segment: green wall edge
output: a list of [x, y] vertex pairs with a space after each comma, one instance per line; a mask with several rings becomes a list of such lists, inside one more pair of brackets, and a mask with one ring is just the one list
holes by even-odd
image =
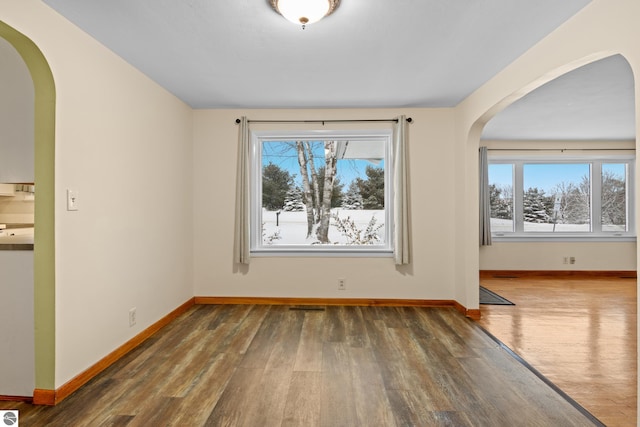
[[54, 231], [55, 169], [55, 106], [56, 96], [53, 75], [46, 59], [38, 47], [27, 37], [0, 20], [0, 36], [12, 44], [25, 62], [31, 74], [35, 91], [35, 180], [37, 195], [37, 201], [35, 205], [34, 270], [34, 312], [35, 334], [35, 389], [55, 390], [55, 240]]

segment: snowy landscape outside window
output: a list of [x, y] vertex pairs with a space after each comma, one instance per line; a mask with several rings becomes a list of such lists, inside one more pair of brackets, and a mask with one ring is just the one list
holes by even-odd
[[290, 133], [256, 132], [252, 135], [251, 241], [252, 253], [351, 253], [392, 254], [392, 210], [391, 131], [315, 131]]
[[492, 235], [496, 237], [516, 238], [527, 237], [560, 238], [625, 238], [635, 237], [633, 185], [633, 159], [624, 157], [614, 158], [583, 158], [570, 160], [554, 158], [536, 159], [508, 159], [502, 158], [489, 160], [489, 185]]

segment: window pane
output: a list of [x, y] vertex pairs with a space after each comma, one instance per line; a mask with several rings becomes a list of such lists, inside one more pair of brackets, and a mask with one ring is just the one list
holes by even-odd
[[490, 164], [488, 169], [489, 175], [489, 185], [491, 216], [491, 231], [499, 233], [502, 232], [514, 232], [513, 209], [513, 164]]
[[553, 163], [551, 164], [523, 164], [523, 206], [524, 232], [591, 232], [590, 179], [590, 164], [567, 164]]
[[373, 140], [300, 140], [262, 141], [261, 146], [262, 175], [261, 180], [262, 210], [261, 214], [262, 234], [261, 245], [271, 247], [301, 245], [316, 248], [332, 248], [359, 245], [387, 246], [385, 229], [387, 197], [385, 185], [385, 154], [387, 150], [385, 140]]
[[602, 231], [617, 232], [627, 231], [627, 217], [626, 164], [622, 163], [616, 164], [602, 164], [602, 184], [601, 211]]

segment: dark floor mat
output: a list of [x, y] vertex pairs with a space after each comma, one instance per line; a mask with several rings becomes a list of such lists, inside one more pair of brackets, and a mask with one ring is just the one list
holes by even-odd
[[487, 305], [515, 305], [515, 304], [495, 293], [481, 286], [480, 287], [480, 296], [479, 303]]

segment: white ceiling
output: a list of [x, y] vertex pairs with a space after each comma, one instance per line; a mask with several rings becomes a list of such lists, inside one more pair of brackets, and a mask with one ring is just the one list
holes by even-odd
[[532, 92], [508, 107], [489, 121], [483, 130], [482, 138], [486, 139], [513, 140], [635, 140], [634, 81], [632, 71], [627, 61], [618, 54], [587, 65], [561, 76]]
[[[334, 14], [303, 30], [274, 12], [267, 0], [42, 0], [47, 4], [194, 108], [298, 108], [453, 107], [541, 39], [588, 4], [588, 0], [343, 0]], [[517, 135], [518, 121], [532, 117], [521, 101], [518, 111], [512, 110], [507, 125], [491, 124], [491, 138], [500, 138], [503, 126], [511, 134]], [[616, 88], [616, 96], [609, 98], [598, 90], [598, 99], [625, 109], [634, 104], [627, 86]], [[553, 88], [553, 93], [561, 98], [571, 89]], [[620, 60], [607, 69], [619, 75]], [[570, 137], [572, 132], [565, 127], [563, 132]], [[548, 112], [549, 101], [542, 103]], [[625, 100], [620, 99], [620, 91], [624, 92]]]

